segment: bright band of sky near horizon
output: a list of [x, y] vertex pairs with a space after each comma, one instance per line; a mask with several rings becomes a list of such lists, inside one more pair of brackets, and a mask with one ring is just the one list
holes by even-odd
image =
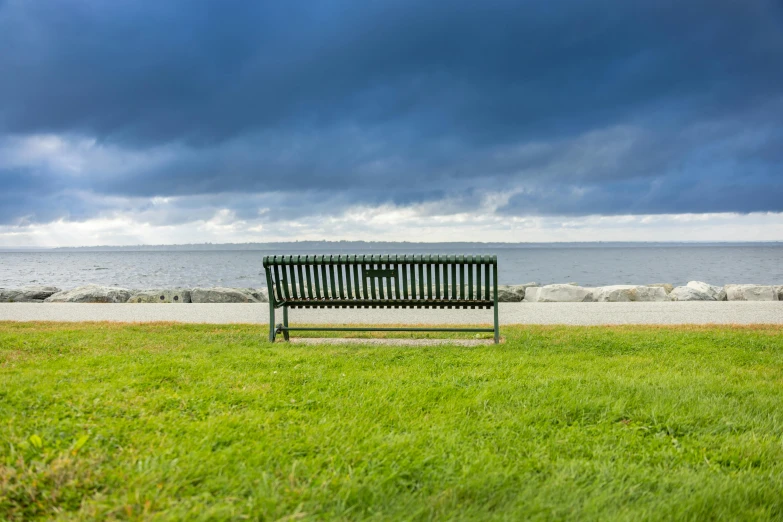
[[79, 222], [60, 221], [43, 225], [32, 225], [21, 230], [15, 227], [0, 227], [4, 247], [47, 246], [104, 246], [266, 242], [301, 240], [328, 241], [352, 240], [429, 242], [434, 237], [440, 242], [530, 242], [649, 241], [653, 242], [690, 241], [721, 242], [768, 241], [772, 238], [783, 238], [783, 214], [709, 214], [634, 216], [591, 216], [568, 220], [553, 218], [515, 218], [501, 222], [495, 218], [467, 225], [460, 216], [441, 217], [435, 221], [414, 216], [399, 219], [400, 211], [373, 208], [356, 210], [354, 214], [328, 219], [315, 225], [311, 222], [291, 222], [265, 232], [264, 225], [232, 219], [229, 211], [219, 213], [214, 219], [172, 226], [156, 226], [135, 222], [129, 217], [102, 218]]
[[0, 0], [0, 49], [0, 97], [0, 247], [165, 244], [321, 240], [549, 242], [570, 241], [783, 241], [783, 5], [773, 0], [734, 2], [690, 0], [682, 3], [559, 0], [552, 4], [498, 0], [425, 4], [404, 0], [314, 5], [307, 2], [179, 2], [68, 0], [46, 5], [20, 0]]

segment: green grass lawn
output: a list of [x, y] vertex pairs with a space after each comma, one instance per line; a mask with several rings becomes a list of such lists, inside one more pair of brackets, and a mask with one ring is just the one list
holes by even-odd
[[654, 520], [783, 519], [783, 329], [711, 327], [504, 327], [501, 345], [420, 347], [343, 345], [300, 346], [265, 342], [266, 330], [255, 326], [0, 323], [0, 521], [39, 518], [164, 520], [191, 519], [407, 519], [506, 519]]

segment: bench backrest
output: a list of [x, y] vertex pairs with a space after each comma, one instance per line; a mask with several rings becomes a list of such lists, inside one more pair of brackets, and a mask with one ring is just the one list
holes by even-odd
[[345, 303], [381, 302], [404, 303], [443, 301], [455, 303], [467, 301], [482, 305], [497, 303], [497, 256], [451, 255], [295, 255], [290, 256], [265, 256], [263, 260], [270, 297], [273, 303], [298, 302], [306, 301], [326, 303], [330, 302]]

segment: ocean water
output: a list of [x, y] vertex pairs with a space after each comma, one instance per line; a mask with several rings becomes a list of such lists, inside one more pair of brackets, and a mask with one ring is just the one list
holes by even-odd
[[33, 284], [69, 288], [90, 283], [127, 287], [132, 289], [203, 286], [260, 287], [266, 286], [261, 262], [264, 255], [285, 254], [395, 253], [400, 254], [497, 254], [501, 285], [535, 281], [542, 284], [572, 282], [585, 286], [658, 283], [665, 282], [680, 286], [691, 280], [699, 280], [718, 285], [732, 283], [783, 284], [783, 243], [702, 245], [698, 244], [609, 244], [595, 243], [560, 245], [484, 245], [404, 244], [369, 248], [341, 247], [339, 242], [311, 247], [295, 246], [249, 250], [52, 251], [0, 252], [0, 288], [10, 288]]

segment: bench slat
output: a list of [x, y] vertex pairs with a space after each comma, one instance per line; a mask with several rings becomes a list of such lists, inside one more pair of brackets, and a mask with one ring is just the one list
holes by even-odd
[[376, 300], [377, 298], [375, 282], [375, 277], [368, 277], [367, 272], [373, 268], [371, 264], [367, 264], [369, 265], [365, 265], [364, 279], [365, 281], [369, 279], [370, 289], [370, 296], [372, 300]]
[[497, 266], [495, 265], [491, 265], [491, 269], [493, 284], [493, 291], [492, 295], [493, 295], [495, 300], [497, 300], [497, 287], [498, 283], [497, 278], [498, 274], [497, 273]]
[[459, 283], [459, 299], [465, 299], [465, 271], [464, 256], [458, 256], [458, 261]]
[[[468, 275], [468, 299], [471, 300], [473, 299], [473, 278], [474, 266], [472, 263], [467, 265]], [[473, 256], [470, 256], [471, 263]]]
[[424, 265], [420, 263], [417, 265], [419, 269], [419, 299], [424, 299]]
[[328, 286], [325, 282], [325, 288], [326, 286], [329, 292], [329, 297], [335, 299], [339, 298], [336, 292], [335, 276], [334, 271], [329, 259], [327, 259], [326, 270], [326, 276], [328, 279]]
[[[290, 295], [287, 280], [285, 276], [285, 265], [277, 265], [276, 267], [278, 275], [277, 279], [277, 284], [278, 288], [282, 285], [282, 294], [286, 299], [286, 300], [290, 299]], [[281, 293], [279, 289], [277, 293]]]
[[353, 299], [352, 284], [352, 279], [350, 269], [350, 265], [342, 265], [345, 273], [345, 277], [346, 289], [347, 298]]
[[332, 298], [339, 298], [336, 289], [336, 275], [335, 268], [333, 262], [333, 256], [330, 256], [329, 262], [328, 269], [330, 284], [331, 294]]
[[[315, 278], [316, 291], [321, 293], [319, 295], [324, 298], [329, 298], [329, 281], [326, 277], [326, 265], [323, 264], [323, 256], [321, 256], [321, 276], [319, 279], [318, 274], [314, 274]], [[324, 290], [318, 288], [319, 286]]]
[[440, 268], [440, 256], [437, 256], [437, 261], [434, 266], [435, 274], [435, 295], [438, 300], [442, 297], [441, 292]]
[[297, 264], [296, 266], [297, 280], [299, 289], [298, 292], [300, 298], [304, 298], [306, 294], [305, 293], [305, 284], [304, 279], [303, 268], [301, 264]]
[[294, 275], [295, 273], [295, 268], [289, 264], [285, 266], [285, 270], [287, 275], [287, 284], [290, 285], [291, 291], [290, 289], [290, 294], [292, 298], [298, 298], [297, 293], [296, 280]]
[[[354, 287], [354, 294], [355, 292], [354, 299], [361, 299], [361, 288], [359, 274], [359, 265], [355, 264], [350, 265], [355, 286]], [[357, 256], [353, 256], [354, 258]]]
[[[396, 276], [394, 277], [386, 277], [386, 286], [387, 294], [390, 299], [393, 297], [392, 284], [392, 279], [396, 279]], [[394, 268], [392, 264], [387, 265], [390, 270]], [[396, 274], [396, 270], [393, 272]]]
[[426, 285], [427, 289], [427, 299], [432, 300], [433, 298], [433, 290], [434, 284], [433, 280], [432, 267], [430, 263], [427, 263], [424, 267], [426, 273], [427, 283]]
[[[377, 278], [379, 300], [385, 300], [384, 281], [383, 276], [374, 274], [372, 278], [374, 282]], [[385, 268], [385, 264], [376, 264], [376, 270], [382, 270]]]
[[408, 274], [408, 266], [407, 261], [408, 260], [404, 259], [401, 267], [402, 274], [403, 296], [404, 300], [409, 298], [409, 294], [408, 287], [409, 289]]
[[490, 293], [490, 288], [489, 290], [490, 282], [489, 284], [490, 278], [490, 267], [489, 263], [484, 265], [485, 283], [485, 293], [484, 297], [485, 299], [489, 299]]
[[[336, 267], [338, 279], [339, 293], [341, 300], [346, 298], [345, 292], [343, 272], [343, 266], [345, 266], [341, 264], [337, 264], [339, 265]], [[339, 263], [339, 259], [338, 262]]]
[[395, 270], [396, 274], [395, 281], [395, 299], [401, 299], [400, 284], [400, 280], [402, 276], [401, 266], [398, 262], [398, 256], [395, 256]]
[[370, 299], [370, 290], [369, 283], [367, 280], [367, 276], [366, 265], [359, 265], [359, 278], [362, 283], [362, 292], [361, 299]]
[[452, 299], [457, 299], [457, 266], [455, 262], [451, 262], [451, 291], [452, 289], [451, 295]]
[[481, 271], [482, 267], [480, 263], [476, 263], [473, 267], [475, 271], [475, 280], [474, 295], [476, 299], [481, 299]]
[[277, 281], [275, 281], [275, 282], [277, 286], [277, 295], [282, 295], [282, 293], [280, 290], [280, 275], [279, 273], [280, 269], [280, 265], [275, 264], [272, 268], [272, 272], [277, 271], [276, 277]]
[[415, 266], [409, 263], [405, 266], [407, 266], [409, 272], [409, 276], [406, 282], [406, 287], [408, 290], [410, 299], [416, 299], [416, 271]]
[[[302, 264], [295, 267], [299, 272], [299, 278], [301, 281], [302, 291], [301, 293], [302, 297], [313, 297], [313, 292], [311, 288], [312, 284], [310, 280], [310, 268], [306, 265]], [[305, 260], [307, 257], [305, 255]]]
[[[304, 266], [305, 269], [305, 273], [308, 278], [308, 298], [312, 299], [318, 297], [319, 293], [318, 266], [314, 264], [308, 264]], [[305, 256], [306, 258], [309, 256]]]

